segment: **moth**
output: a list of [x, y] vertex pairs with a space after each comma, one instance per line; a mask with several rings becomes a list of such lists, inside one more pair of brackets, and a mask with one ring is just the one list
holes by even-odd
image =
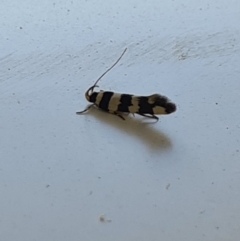
[[93, 90], [98, 86], [97, 84], [102, 77], [114, 67], [118, 63], [125, 53], [127, 49], [126, 48], [116, 62], [99, 77], [94, 84], [94, 85], [89, 88], [85, 93], [85, 97], [88, 102], [92, 103], [87, 108], [82, 111], [76, 112], [76, 114], [81, 114], [85, 112], [91, 108], [91, 107], [95, 106], [102, 110], [115, 115], [119, 117], [124, 120], [125, 120], [122, 114], [125, 113], [137, 114], [145, 117], [152, 118], [158, 121], [159, 118], [156, 115], [170, 114], [176, 111], [176, 105], [172, 102], [165, 96], [158, 94], [154, 94], [147, 96], [139, 96], [131, 94], [126, 94], [118, 93], [110, 91], [105, 91], [101, 90], [97, 92]]

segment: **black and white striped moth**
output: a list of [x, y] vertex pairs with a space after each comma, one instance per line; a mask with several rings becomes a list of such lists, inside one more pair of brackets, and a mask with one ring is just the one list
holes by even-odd
[[125, 94], [117, 93], [110, 91], [104, 91], [94, 92], [94, 88], [100, 86], [97, 86], [98, 81], [118, 63], [126, 51], [128, 49], [126, 48], [116, 62], [100, 76], [94, 84], [86, 91], [85, 96], [86, 100], [94, 104], [90, 104], [87, 108], [82, 111], [75, 113], [77, 114], [81, 114], [85, 112], [91, 108], [91, 107], [96, 106], [100, 109], [112, 114], [116, 115], [125, 121], [125, 119], [121, 114], [125, 113], [137, 114], [149, 118], [160, 119], [155, 115], [168, 114], [172, 113], [176, 111], [176, 105], [172, 102], [165, 96], [158, 94], [153, 94], [149, 96], [138, 96], [131, 94]]

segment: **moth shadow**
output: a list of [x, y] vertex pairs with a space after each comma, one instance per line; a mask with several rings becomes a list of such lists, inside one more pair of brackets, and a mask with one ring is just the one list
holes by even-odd
[[123, 120], [117, 116], [112, 114], [107, 113], [94, 107], [84, 114], [90, 114], [96, 118], [103, 123], [125, 132], [127, 135], [136, 137], [138, 139], [148, 145], [149, 148], [156, 150], [163, 149], [169, 149], [172, 145], [171, 140], [162, 132], [155, 128], [154, 129], [154, 124], [156, 124], [156, 120], [146, 118], [135, 115], [135, 118], [131, 115], [123, 115], [126, 120]]

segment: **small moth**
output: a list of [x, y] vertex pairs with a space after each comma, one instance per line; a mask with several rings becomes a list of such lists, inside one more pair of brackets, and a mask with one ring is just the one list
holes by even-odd
[[100, 86], [97, 86], [98, 81], [118, 63], [123, 56], [127, 49], [126, 48], [116, 62], [99, 77], [96, 81], [93, 86], [92, 86], [85, 92], [85, 96], [86, 100], [94, 104], [90, 104], [87, 108], [82, 111], [76, 112], [76, 114], [81, 114], [85, 112], [91, 108], [91, 107], [96, 106], [100, 109], [117, 116], [124, 120], [126, 119], [121, 114], [126, 113], [137, 114], [145, 117], [152, 118], [157, 120], [159, 119], [156, 115], [164, 114], [168, 114], [172, 113], [176, 111], [176, 105], [172, 102], [165, 96], [158, 94], [154, 94], [147, 96], [138, 96], [131, 94], [125, 94], [117, 93], [110, 91], [106, 91], [100, 90], [99, 92], [95, 92], [93, 89]]

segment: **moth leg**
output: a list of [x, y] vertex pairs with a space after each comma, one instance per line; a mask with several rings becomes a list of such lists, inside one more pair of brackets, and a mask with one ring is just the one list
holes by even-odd
[[115, 115], [116, 115], [122, 119], [123, 120], [125, 120], [125, 118], [120, 114], [116, 112]]
[[147, 115], [145, 114], [138, 113], [139, 115], [150, 118], [156, 119], [158, 122], [159, 118], [158, 117], [152, 114]]
[[82, 111], [76, 112], [76, 114], [81, 114], [87, 111], [93, 106], [95, 105], [93, 104], [89, 105], [88, 104], [87, 108]]
[[153, 119], [155, 119], [157, 121], [160, 119], [158, 117], [154, 115], [149, 115], [151, 116], [145, 116]]
[[159, 119], [160, 118], [154, 115], [153, 114], [151, 118], [156, 119], [158, 122]]
[[123, 120], [125, 120], [125, 118], [119, 113], [115, 111], [108, 111], [108, 112], [117, 116]]

